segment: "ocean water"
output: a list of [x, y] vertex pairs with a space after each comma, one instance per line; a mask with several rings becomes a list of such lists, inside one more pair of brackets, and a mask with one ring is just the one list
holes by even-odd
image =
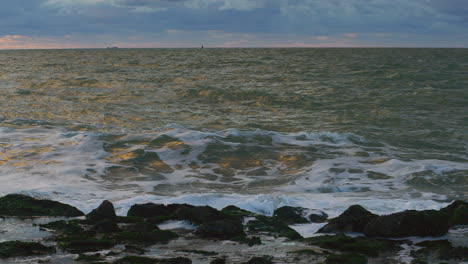
[[114, 201], [119, 214], [125, 214], [131, 204], [144, 202], [187, 203], [222, 208], [230, 203], [258, 213], [270, 214], [279, 206], [290, 205], [322, 210], [334, 217], [352, 204], [360, 204], [379, 215], [407, 209], [437, 209], [456, 199], [468, 199], [468, 49], [110, 49], [96, 50], [52, 50], [0, 51], [0, 195], [17, 192], [68, 203], [88, 212], [105, 199]]

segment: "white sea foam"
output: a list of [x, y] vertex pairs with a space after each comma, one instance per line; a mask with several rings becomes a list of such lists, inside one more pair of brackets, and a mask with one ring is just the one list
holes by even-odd
[[[229, 205], [235, 205], [243, 209], [270, 216], [276, 208], [287, 205], [323, 210], [333, 218], [352, 204], [359, 204], [376, 213], [381, 214], [409, 209], [436, 209], [446, 204], [433, 201], [445, 199], [443, 195], [419, 191], [416, 197], [405, 182], [413, 172], [430, 171], [436, 174], [454, 170], [468, 170], [468, 164], [441, 160], [418, 160], [404, 161], [392, 158], [375, 163], [369, 161], [386, 157], [368, 150], [369, 157], [355, 156], [357, 152], [363, 151], [363, 147], [353, 142], [365, 142], [366, 140], [356, 135], [324, 132], [308, 133], [282, 133], [262, 130], [246, 131], [231, 129], [220, 131], [209, 130], [203, 131], [172, 125], [151, 134], [134, 134], [118, 139], [129, 142], [135, 139], [148, 142], [164, 134], [177, 139], [190, 148], [190, 152], [182, 153], [183, 149], [136, 143], [124, 151], [144, 150], [157, 153], [160, 159], [172, 168], [173, 172], [162, 173], [165, 177], [155, 180], [133, 177], [113, 179], [111, 174], [104, 177], [107, 168], [116, 164], [110, 159], [111, 153], [107, 153], [100, 133], [67, 131], [63, 129], [39, 126], [28, 128], [14, 128], [0, 127], [0, 172], [1, 178], [0, 195], [19, 192], [37, 197], [58, 200], [71, 204], [88, 213], [106, 199], [113, 201], [120, 215], [125, 215], [131, 204], [149, 202], [166, 203], [186, 203], [196, 205], [209, 205], [219, 209]], [[286, 165], [279, 160], [267, 160], [262, 166], [267, 168], [265, 176], [247, 176], [246, 171], [234, 169], [236, 181], [226, 183], [220, 174], [213, 178], [200, 178], [202, 174], [215, 174], [213, 169], [220, 168], [219, 164], [205, 163], [200, 160], [200, 155], [206, 152], [207, 145], [214, 142], [233, 147], [254, 145], [275, 154], [288, 155], [316, 155], [303, 147], [316, 147], [320, 153], [312, 162], [303, 165], [287, 175], [283, 174]], [[175, 186], [163, 195], [153, 191], [154, 186], [162, 185]], [[389, 179], [372, 179], [366, 174], [371, 171], [386, 175]], [[273, 184], [263, 184], [267, 180], [283, 180]], [[197, 164], [199, 169], [192, 169], [191, 164]], [[255, 188], [250, 185], [259, 182]], [[271, 138], [271, 143], [264, 139]]]

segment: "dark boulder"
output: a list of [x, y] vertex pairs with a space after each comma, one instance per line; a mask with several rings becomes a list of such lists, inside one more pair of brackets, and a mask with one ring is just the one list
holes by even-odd
[[10, 242], [4, 242], [0, 243], [0, 258], [18, 257], [23, 256], [28, 256], [39, 255], [50, 254], [55, 253], [55, 248], [42, 245], [42, 244], [35, 242], [8, 241]]
[[326, 259], [325, 264], [367, 264], [367, 259], [366, 257], [359, 254], [353, 253], [347, 253], [343, 254], [333, 254], [329, 255]]
[[363, 232], [366, 236], [383, 237], [396, 237], [419, 236], [441, 236], [446, 234], [449, 228], [449, 222], [446, 216], [434, 210], [417, 211], [413, 210], [407, 210], [405, 211], [377, 217], [373, 219], [368, 223]]
[[425, 241], [415, 244], [420, 248], [412, 252], [411, 256], [421, 259], [425, 259], [429, 260], [433, 259], [448, 260], [468, 260], [468, 247], [454, 247], [449, 240], [432, 240], [430, 241]]
[[318, 230], [318, 233], [328, 233], [351, 232], [357, 232], [362, 233], [367, 224], [378, 216], [368, 211], [359, 205], [352, 205], [339, 216], [330, 220], [327, 225]]
[[439, 212], [444, 215], [448, 219], [449, 223], [450, 226], [461, 225], [468, 225], [468, 202], [467, 202], [459, 200], [453, 202], [453, 203], [446, 207], [441, 209]]
[[114, 207], [112, 203], [106, 200], [105, 200], [95, 209], [90, 212], [86, 217], [86, 218], [91, 220], [93, 221], [97, 221], [107, 219], [115, 219], [117, 218]]
[[148, 218], [172, 214], [172, 211], [169, 210], [166, 205], [161, 204], [147, 203], [145, 204], [136, 204], [132, 206], [131, 207], [128, 212], [126, 216], [133, 217], [139, 217]]
[[256, 216], [255, 215], [255, 214], [249, 211], [245, 210], [242, 209], [233, 205], [229, 205], [221, 210], [222, 213], [227, 216], [235, 217], [239, 218]]
[[218, 258], [213, 260], [209, 263], [212, 264], [226, 264], [226, 259], [224, 258]]
[[66, 241], [61, 242], [60, 245], [62, 248], [69, 252], [76, 254], [76, 253], [93, 252], [111, 248], [114, 246], [114, 242], [110, 240], [105, 239], [87, 238], [82, 238], [78, 237], [76, 238], [71, 238]]
[[318, 246], [325, 249], [335, 250], [352, 253], [358, 253], [368, 256], [377, 257], [380, 253], [389, 251], [394, 252], [398, 252], [403, 249], [399, 244], [402, 242], [398, 241], [386, 240], [381, 240], [373, 239], [362, 237], [349, 237], [343, 234], [339, 234], [335, 235], [331, 235], [312, 237], [304, 239], [304, 241], [312, 245]]
[[163, 259], [150, 258], [146, 257], [136, 256], [126, 256], [126, 257], [119, 259], [112, 263], [117, 264], [191, 264], [192, 262], [190, 259], [182, 257]]
[[192, 209], [187, 220], [189, 220], [193, 223], [197, 224], [201, 224], [206, 223], [211, 221], [222, 220], [228, 218], [228, 217], [219, 211], [209, 206], [197, 206], [193, 208]]
[[125, 242], [137, 244], [150, 245], [160, 243], [164, 244], [169, 242], [170, 240], [178, 238], [177, 234], [171, 231], [167, 230], [160, 230], [157, 228], [149, 232], [138, 232], [124, 231], [116, 234], [114, 237], [118, 242]]
[[325, 212], [317, 210], [313, 210], [308, 212], [308, 218], [310, 222], [317, 223], [321, 223], [326, 221], [328, 217], [328, 216]]
[[41, 200], [33, 198], [29, 196], [18, 194], [10, 194], [0, 198], [0, 215], [5, 216], [59, 216], [72, 217], [83, 216], [84, 213], [72, 206], [55, 201], [47, 200]]
[[136, 204], [132, 206], [129, 210], [127, 214], [128, 217], [136, 217], [151, 218], [153, 222], [158, 223], [163, 222], [169, 220], [188, 220], [194, 206], [186, 204], [172, 204], [166, 205], [160, 204], [149, 203], [145, 204]]
[[225, 214], [209, 206], [195, 206], [184, 204], [171, 204], [167, 205], [149, 203], [145, 204], [136, 204], [131, 207], [127, 215], [131, 217], [137, 217], [150, 218], [151, 223], [159, 223], [170, 220], [188, 220], [195, 224], [201, 224], [212, 221], [234, 218], [227, 214]]
[[271, 257], [254, 257], [244, 264], [271, 264], [273, 263], [271, 259]]
[[94, 225], [93, 230], [98, 233], [113, 233], [121, 231], [117, 224], [114, 221], [107, 219], [99, 222]]
[[246, 225], [248, 230], [252, 232], [265, 232], [279, 236], [288, 238], [294, 240], [301, 239], [302, 237], [298, 232], [286, 225], [272, 217], [269, 217], [258, 215], [255, 220], [250, 220]]
[[307, 210], [306, 208], [298, 207], [284, 206], [275, 210], [273, 216], [274, 217], [279, 221], [287, 225], [306, 223], [310, 222], [304, 217], [305, 213], [303, 212]]
[[224, 219], [222, 220], [217, 220], [206, 222], [202, 224], [198, 227], [196, 232], [199, 236], [204, 237], [220, 239], [228, 239], [240, 236], [246, 236], [243, 230], [243, 226], [240, 220], [234, 219]]

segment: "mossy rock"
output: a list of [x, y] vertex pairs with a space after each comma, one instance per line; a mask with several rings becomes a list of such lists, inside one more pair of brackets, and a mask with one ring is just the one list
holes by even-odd
[[209, 263], [212, 264], [226, 264], [226, 259], [224, 258], [218, 258], [213, 260]]
[[273, 217], [274, 217], [278, 220], [287, 225], [306, 223], [310, 223], [309, 222], [303, 215], [304, 215], [304, 211], [308, 209], [300, 207], [283, 206], [275, 210], [274, 213]]
[[97, 222], [93, 227], [93, 230], [98, 233], [113, 233], [121, 231], [121, 230], [117, 224], [112, 220], [108, 219]]
[[58, 220], [60, 221], [56, 221], [45, 224], [40, 225], [40, 227], [53, 230], [59, 231], [64, 234], [80, 234], [86, 231], [78, 224], [76, 222], [70, 221]]
[[149, 245], [159, 243], [168, 243], [169, 241], [178, 237], [178, 235], [172, 231], [156, 229], [150, 232], [132, 232], [126, 231], [118, 233], [114, 236], [117, 241], [122, 242], [129, 242]]
[[397, 243], [399, 242], [393, 241], [379, 240], [363, 238], [353, 238], [341, 234], [337, 235], [331, 236], [327, 236], [311, 237], [304, 240], [310, 244], [318, 246], [322, 248], [348, 252], [360, 253], [369, 256], [378, 256], [380, 252], [387, 251], [396, 251], [402, 249]]
[[239, 219], [224, 219], [222, 220], [217, 220], [204, 223], [198, 226], [197, 231], [196, 229], [196, 234], [202, 237], [214, 238], [219, 239], [228, 239], [239, 236], [245, 236], [242, 223]]
[[145, 221], [145, 219], [141, 217], [127, 216], [116, 216], [118, 217], [114, 220], [118, 223], [123, 223], [127, 224], [134, 223], [140, 223]]
[[145, 257], [137, 256], [127, 256], [125, 257], [120, 259], [112, 263], [115, 264], [191, 264], [192, 262], [191, 260], [187, 258], [181, 257], [166, 259], [158, 259]]
[[107, 200], [104, 200], [97, 208], [93, 210], [87, 215], [86, 214], [86, 218], [91, 220], [93, 221], [110, 220], [108, 219], [113, 220], [117, 218], [113, 204]]
[[339, 216], [330, 220], [327, 225], [318, 230], [319, 233], [328, 233], [351, 232], [363, 232], [367, 224], [378, 216], [368, 211], [360, 205], [352, 205]]
[[254, 257], [252, 258], [244, 264], [270, 264], [274, 263], [272, 261], [273, 258], [270, 256], [265, 256], [261, 257]]
[[345, 253], [347, 254], [342, 254], [336, 255], [334, 254], [327, 256], [325, 263], [326, 264], [367, 264], [367, 258], [364, 256], [359, 254], [353, 253]]
[[53, 247], [45, 246], [40, 243], [34, 242], [9, 241], [0, 243], [0, 258], [18, 257], [25, 256], [29, 256], [49, 254], [55, 253], [55, 248]]
[[411, 252], [411, 256], [416, 258], [421, 259], [433, 258], [443, 260], [451, 260], [455, 259], [460, 260], [468, 260], [468, 247], [455, 247], [447, 240], [435, 240], [431, 241], [426, 241], [418, 243], [415, 245], [423, 248]]
[[432, 236], [436, 237], [445, 235], [449, 229], [449, 221], [448, 217], [438, 211], [432, 210], [417, 211], [415, 210], [406, 210], [406, 211], [380, 216], [373, 219], [367, 224], [363, 232], [366, 236], [373, 237], [397, 237], [420, 236]]
[[76, 261], [85, 262], [91, 262], [95, 263], [101, 261], [103, 261], [102, 256], [99, 254], [88, 255], [84, 254], [80, 254], [76, 260]]
[[59, 216], [72, 217], [83, 216], [84, 213], [72, 206], [55, 201], [47, 200], [41, 200], [33, 198], [29, 196], [18, 194], [10, 194], [0, 198], [0, 215], [5, 216]]
[[252, 220], [248, 222], [246, 226], [249, 231], [258, 232], [267, 232], [271, 234], [275, 234], [279, 236], [288, 238], [292, 240], [302, 239], [302, 236], [293, 229], [286, 225], [273, 218], [264, 216], [256, 216], [256, 220]]
[[230, 240], [233, 241], [243, 244], [246, 244], [251, 247], [252, 246], [257, 245], [261, 245], [262, 243], [260, 237], [252, 236], [254, 237], [248, 237], [245, 235], [241, 235], [243, 236], [239, 236], [231, 238]]
[[245, 210], [242, 209], [233, 205], [229, 205], [221, 210], [222, 213], [229, 217], [237, 217], [241, 218], [246, 217], [252, 217], [257, 215], [249, 211]]
[[72, 253], [78, 253], [93, 252], [111, 248], [115, 245], [114, 241], [106, 239], [86, 238], [69, 238], [64, 240], [69, 240], [67, 241], [63, 241], [59, 243], [59, 246], [65, 250]]

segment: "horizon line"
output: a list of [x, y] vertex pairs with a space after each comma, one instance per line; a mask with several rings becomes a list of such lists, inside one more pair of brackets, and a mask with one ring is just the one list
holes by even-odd
[[97, 47], [89, 48], [84, 47], [80, 48], [7, 48], [5, 49], [0, 47], [0, 51], [28, 50], [102, 50], [110, 50], [129, 49], [359, 49], [363, 48], [374, 49], [392, 49], [390, 48], [399, 49], [468, 49], [468, 47], [462, 47], [442, 46], [438, 47], [418, 46], [358, 46], [346, 46], [338, 47], [334, 46], [326, 47], [312, 47], [302, 46], [292, 47], [288, 46], [280, 47], [282, 46], [276, 47], [269, 46], [259, 47], [230, 47], [214, 46], [210, 47], [205, 46], [201, 48], [201, 46], [193, 47], [195, 46], [189, 46], [187, 47], [103, 47], [95, 48]]

